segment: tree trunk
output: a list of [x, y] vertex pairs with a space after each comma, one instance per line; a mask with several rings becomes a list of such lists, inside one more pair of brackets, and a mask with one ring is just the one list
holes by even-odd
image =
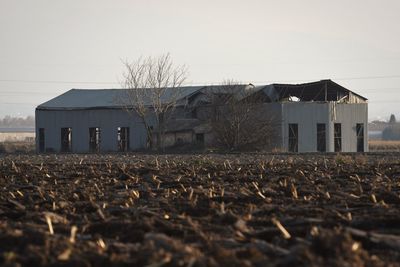
[[153, 136], [152, 129], [148, 126], [146, 126], [147, 132], [146, 130], [147, 135], [146, 150], [154, 148], [153, 147]]
[[165, 124], [164, 115], [165, 114], [161, 113], [159, 114], [158, 115], [158, 123], [157, 140], [157, 151], [160, 152], [164, 151], [164, 140]]

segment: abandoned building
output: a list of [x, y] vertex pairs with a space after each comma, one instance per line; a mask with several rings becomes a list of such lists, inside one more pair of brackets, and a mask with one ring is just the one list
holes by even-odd
[[[286, 152], [364, 152], [368, 150], [367, 139], [368, 106], [367, 99], [330, 80], [323, 80], [315, 82], [300, 84], [275, 84], [256, 86], [250, 84], [241, 86], [247, 94], [262, 100], [263, 109], [262, 116], [274, 116], [280, 123], [275, 125], [276, 133], [271, 150]], [[149, 141], [145, 126], [138, 116], [131, 112], [127, 112], [127, 106], [115, 100], [124, 97], [127, 89], [111, 89], [91, 90], [72, 89], [36, 107], [36, 147], [38, 152], [70, 152], [79, 153], [94, 152], [135, 151], [145, 149]], [[173, 115], [166, 128], [163, 142], [166, 147], [192, 144], [213, 147], [215, 139], [215, 135], [200, 111], [207, 107], [207, 96], [214, 86], [190, 86], [179, 88], [179, 96]], [[170, 96], [167, 92], [160, 101], [168, 102]], [[157, 132], [157, 126], [153, 122], [151, 126]], [[150, 102], [147, 104], [151, 110]]]

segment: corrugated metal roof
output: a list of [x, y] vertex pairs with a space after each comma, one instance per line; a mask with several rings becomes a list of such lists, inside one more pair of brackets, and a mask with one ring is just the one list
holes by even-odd
[[[127, 102], [123, 100], [127, 98], [128, 93], [128, 89], [72, 89], [38, 106], [37, 109], [58, 110], [84, 109], [103, 108], [122, 108], [127, 106]], [[182, 99], [191, 95], [204, 87], [205, 86], [188, 86], [190, 87], [168, 88], [164, 92], [161, 98], [161, 101], [166, 103], [170, 101], [172, 97], [176, 97], [178, 99]], [[149, 97], [144, 98], [145, 105], [151, 106], [152, 103]], [[150, 89], [139, 89], [142, 90], [152, 90]]]
[[[54, 98], [38, 106], [37, 109], [48, 110], [65, 110], [84, 109], [107, 108], [125, 108], [129, 102], [126, 101], [129, 89], [71, 89], [65, 93]], [[262, 91], [269, 97], [272, 102], [278, 101], [281, 96], [276, 88], [286, 88], [284, 92], [291, 90], [291, 92], [301, 92], [302, 95], [313, 94], [312, 90], [307, 88], [312, 86], [328, 84], [333, 87], [338, 88], [346, 92], [350, 92], [365, 101], [368, 99], [351, 91], [330, 80], [321, 80], [321, 81], [299, 84], [277, 84], [254, 86], [251, 84], [243, 84], [237, 85], [240, 93], [238, 94], [244, 97], [257, 92]], [[216, 93], [224, 93], [226, 89], [230, 85], [219, 85], [215, 86], [191, 86], [176, 88], [167, 88], [161, 97], [161, 101], [165, 103], [169, 102], [173, 98], [181, 100], [194, 94], [204, 89], [204, 92], [208, 91]], [[148, 97], [144, 99], [145, 105], [152, 106], [152, 100]], [[153, 90], [151, 89], [138, 89], [141, 90]]]

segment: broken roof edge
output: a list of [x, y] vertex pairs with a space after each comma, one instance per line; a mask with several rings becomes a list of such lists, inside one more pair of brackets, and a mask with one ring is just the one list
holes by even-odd
[[310, 82], [304, 83], [291, 84], [279, 83], [274, 83], [270, 85], [275, 86], [285, 86], [290, 87], [305, 86], [309, 86], [320, 83], [327, 82], [331, 83], [336, 86], [340, 87], [340, 88], [357, 96], [358, 97], [362, 98], [363, 100], [368, 101], [368, 98], [365, 97], [343, 86], [330, 79], [320, 79], [322, 80]]
[[348, 91], [349, 92], [350, 92], [355, 95], [361, 98], [366, 101], [368, 101], [368, 98], [365, 97], [349, 89], [348, 89], [341, 85], [337, 83], [332, 80], [328, 79], [329, 80], [321, 80], [324, 81], [328, 81], [332, 83], [337, 86], [338, 86], [343, 89]]

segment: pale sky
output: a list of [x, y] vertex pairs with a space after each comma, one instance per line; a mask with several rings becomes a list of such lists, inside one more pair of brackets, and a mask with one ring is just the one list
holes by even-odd
[[176, 64], [186, 64], [189, 69], [188, 85], [219, 83], [226, 79], [232, 79], [246, 83], [265, 84], [276, 82], [306, 82], [329, 78], [369, 99], [369, 119], [388, 118], [391, 112], [400, 117], [400, 0], [281, 0], [277, 1], [259, 0], [236, 1], [232, 0], [204, 0], [200, 1], [180, 0], [67, 0], [0, 0], [0, 117], [7, 115], [33, 115], [36, 106], [72, 88], [119, 88], [123, 69], [121, 59], [133, 60], [141, 56], [155, 56], [170, 52]]

